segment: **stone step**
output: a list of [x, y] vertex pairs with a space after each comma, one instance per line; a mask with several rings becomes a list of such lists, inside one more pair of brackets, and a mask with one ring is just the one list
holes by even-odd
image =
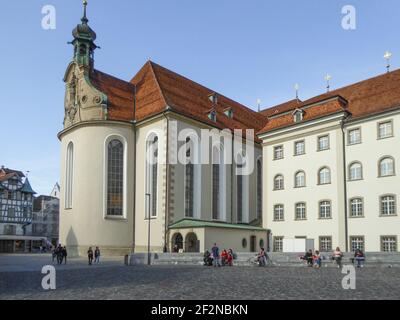
[[[203, 255], [199, 253], [184, 253], [180, 254], [164, 253], [151, 253], [151, 264], [158, 265], [203, 265]], [[293, 253], [268, 253], [271, 266], [296, 266], [303, 267], [307, 265], [298, 258], [303, 254]], [[393, 266], [400, 266], [400, 253], [374, 253], [366, 255], [366, 265]], [[256, 259], [256, 255], [253, 253], [237, 253], [234, 261], [234, 265], [241, 266], [257, 266]], [[139, 264], [147, 264], [148, 260], [148, 256], [147, 253], [134, 253], [126, 258], [126, 264], [132, 265]], [[336, 263], [329, 258], [331, 254], [327, 253], [323, 254], [322, 267], [337, 267]], [[350, 253], [345, 253], [341, 264], [346, 265], [351, 264], [351, 260], [354, 255]]]

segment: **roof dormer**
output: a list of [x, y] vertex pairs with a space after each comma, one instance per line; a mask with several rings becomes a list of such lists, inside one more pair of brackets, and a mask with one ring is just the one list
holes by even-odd
[[217, 118], [216, 112], [215, 110], [211, 110], [208, 115], [208, 118], [213, 121], [216, 122]]
[[293, 114], [293, 119], [295, 123], [299, 123], [299, 122], [303, 121], [304, 112], [305, 111], [301, 109], [297, 109], [293, 111], [292, 116]]
[[210, 94], [208, 97], [212, 104], [215, 105], [218, 103], [218, 97], [217, 93], [213, 92], [215, 93]]
[[231, 108], [226, 108], [224, 111], [224, 113], [227, 117], [232, 119], [233, 117], [233, 109]]

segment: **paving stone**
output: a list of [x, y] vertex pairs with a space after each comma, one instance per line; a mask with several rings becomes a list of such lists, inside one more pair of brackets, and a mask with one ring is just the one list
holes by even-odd
[[371, 267], [356, 270], [356, 290], [344, 290], [341, 285], [344, 276], [339, 269], [333, 268], [316, 269], [305, 267], [281, 267], [275, 266], [263, 268], [242, 266], [217, 268], [211, 267], [181, 265], [123, 266], [123, 258], [113, 259], [104, 259], [100, 265], [88, 266], [85, 259], [71, 259], [67, 265], [56, 266], [56, 290], [46, 291], [41, 288], [41, 267], [52, 262], [48, 256], [10, 256], [0, 256], [0, 299], [166, 299], [203, 299], [207, 300], [222, 299], [226, 300], [241, 299], [347, 299], [400, 299], [400, 274], [398, 268]]

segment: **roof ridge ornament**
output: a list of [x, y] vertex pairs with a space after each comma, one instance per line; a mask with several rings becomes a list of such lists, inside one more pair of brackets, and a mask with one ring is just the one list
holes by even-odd
[[328, 94], [330, 91], [330, 81], [332, 78], [332, 76], [328, 73], [327, 73], [324, 79], [325, 79], [327, 83], [327, 87], [326, 87], [327, 89]]
[[88, 2], [87, 0], [83, 0], [84, 11], [83, 16], [81, 20], [83, 24], [86, 24], [90, 21], [87, 18], [87, 8]]
[[383, 57], [386, 61], [387, 64], [386, 65], [387, 73], [391, 72], [390, 71], [390, 60], [392, 56], [392, 53], [390, 51], [386, 51]]

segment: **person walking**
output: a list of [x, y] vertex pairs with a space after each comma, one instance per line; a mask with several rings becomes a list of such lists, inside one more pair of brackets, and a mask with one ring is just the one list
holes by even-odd
[[62, 262], [62, 248], [61, 244], [59, 244], [56, 250], [57, 262], [59, 264], [63, 263]]
[[57, 248], [55, 246], [52, 250], [52, 261], [53, 263], [56, 257], [57, 257], [57, 253], [56, 252]]
[[219, 250], [219, 249], [216, 243], [214, 243], [214, 246], [212, 248], [213, 259], [213, 263], [214, 267], [221, 267], [220, 261]]
[[341, 251], [339, 247], [337, 247], [335, 251], [333, 253], [333, 258], [336, 263], [339, 269], [340, 268], [342, 267], [342, 263], [343, 253]]
[[100, 251], [99, 247], [96, 246], [94, 253], [94, 257], [95, 257], [94, 263], [99, 264], [100, 260]]
[[88, 252], [87, 250], [88, 258], [88, 264], [91, 265], [92, 265], [93, 257], [93, 252], [92, 247], [89, 247]]
[[64, 260], [64, 264], [68, 263], [67, 262], [67, 250], [65, 245], [62, 249], [62, 257]]

